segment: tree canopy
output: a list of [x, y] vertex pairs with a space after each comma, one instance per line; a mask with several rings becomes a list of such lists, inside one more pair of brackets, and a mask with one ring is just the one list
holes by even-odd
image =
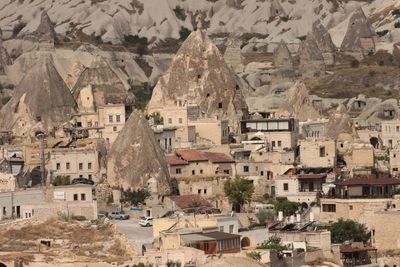
[[343, 243], [344, 241], [351, 240], [357, 242], [364, 242], [368, 241], [369, 237], [369, 234], [367, 229], [365, 225], [356, 222], [352, 220], [343, 220], [341, 217], [337, 222], [333, 223], [330, 228], [331, 234], [331, 238], [333, 243]]
[[136, 206], [139, 204], [144, 204], [145, 202], [151, 195], [149, 191], [145, 189], [141, 189], [135, 190], [128, 189], [128, 190], [123, 192], [122, 201], [123, 202], [128, 203], [132, 205]]
[[278, 201], [274, 203], [275, 208], [276, 212], [282, 211], [284, 216], [289, 216], [293, 214], [297, 211], [300, 204], [296, 202], [292, 202], [287, 200], [283, 201]]
[[252, 182], [243, 178], [239, 176], [237, 176], [233, 179], [228, 180], [224, 184], [224, 191], [229, 200], [229, 201], [234, 207], [238, 212], [247, 201], [248, 204], [251, 200], [252, 196], [254, 192], [254, 186]]

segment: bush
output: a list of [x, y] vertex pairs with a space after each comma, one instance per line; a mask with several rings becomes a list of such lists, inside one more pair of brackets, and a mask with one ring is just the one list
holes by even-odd
[[379, 37], [382, 37], [386, 35], [389, 31], [387, 30], [382, 30], [384, 31], [380, 31], [376, 32]]
[[15, 25], [14, 24], [13, 31], [13, 36], [16, 37], [26, 25], [26, 23], [22, 21], [20, 21], [20, 22]]
[[11, 96], [5, 96], [1, 98], [1, 101], [2, 105], [6, 105], [9, 101], [11, 98]]
[[260, 210], [256, 216], [259, 221], [262, 224], [264, 224], [267, 223], [265, 222], [274, 218], [274, 213], [272, 211], [264, 210]]
[[184, 27], [181, 27], [180, 31], [179, 32], [180, 36], [180, 40], [182, 41], [186, 40], [186, 39], [191, 33], [191, 32], [188, 28]]
[[252, 252], [246, 253], [246, 255], [254, 260], [259, 261], [261, 260], [261, 253], [259, 252], [254, 251]]
[[145, 37], [140, 37], [137, 35], [124, 35], [124, 40], [126, 44], [136, 45], [140, 44], [148, 46], [148, 39]]
[[300, 204], [296, 202], [292, 202], [287, 200], [280, 202], [275, 202], [274, 204], [276, 212], [282, 211], [284, 216], [289, 216], [295, 213], [298, 209], [300, 205]]
[[70, 185], [70, 176], [63, 176], [59, 175], [55, 177], [53, 181], [53, 185], [56, 186], [66, 185]]
[[139, 204], [144, 204], [146, 200], [147, 199], [151, 196], [150, 192], [146, 189], [142, 189], [134, 190], [128, 189], [128, 190], [123, 192], [122, 201], [123, 202], [128, 203], [134, 206], [136, 206]]
[[400, 9], [395, 9], [392, 11], [392, 15], [395, 16], [400, 16]]
[[146, 119], [148, 120], [152, 119], [155, 125], [162, 125], [163, 123], [163, 118], [160, 114], [159, 112], [155, 112], [149, 115], [146, 115]]
[[351, 67], [354, 68], [358, 68], [360, 63], [358, 62], [360, 61], [354, 60], [352, 61], [351, 62]]
[[257, 249], [268, 249], [280, 251], [288, 249], [287, 248], [285, 245], [281, 244], [281, 238], [280, 238], [276, 236], [271, 236], [268, 241], [265, 242], [261, 245], [257, 246]]
[[184, 21], [185, 21], [187, 16], [186, 15], [185, 10], [179, 6], [176, 6], [175, 9], [173, 9], [174, 12], [176, 17], [181, 20]]
[[348, 240], [351, 240], [355, 242], [364, 242], [368, 241], [369, 237], [369, 234], [365, 225], [356, 222], [351, 220], [343, 220], [341, 217], [336, 223], [332, 224], [330, 228], [331, 234], [331, 238], [333, 243], [342, 243]]

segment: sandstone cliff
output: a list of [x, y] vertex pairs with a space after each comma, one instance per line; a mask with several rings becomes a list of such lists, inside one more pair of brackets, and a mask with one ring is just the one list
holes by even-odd
[[149, 188], [151, 192], [160, 195], [168, 195], [170, 192], [170, 178], [168, 168], [164, 154], [155, 137], [148, 123], [143, 114], [139, 111], [135, 111], [130, 117], [114, 142], [108, 155], [107, 178], [108, 183], [112, 186], [121, 186], [125, 189], [130, 188], [136, 189], [145, 187]]
[[205, 32], [199, 30], [191, 33], [178, 51], [169, 69], [160, 79], [153, 91], [152, 97], [148, 105], [148, 112], [150, 113], [158, 111], [164, 107], [172, 106], [176, 106], [176, 101], [178, 100], [185, 104], [195, 104], [199, 106], [200, 110], [204, 117], [216, 117], [229, 119], [231, 129], [235, 132], [239, 132], [239, 122], [243, 115], [247, 113], [247, 106], [243, 98], [241, 87], [236, 81], [235, 76], [225, 62], [218, 49], [212, 42]]

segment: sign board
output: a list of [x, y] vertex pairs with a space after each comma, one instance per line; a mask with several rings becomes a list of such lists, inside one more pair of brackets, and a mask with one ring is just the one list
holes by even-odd
[[54, 199], [57, 200], [64, 200], [65, 198], [65, 192], [59, 191], [55, 191], [53, 192], [54, 196]]

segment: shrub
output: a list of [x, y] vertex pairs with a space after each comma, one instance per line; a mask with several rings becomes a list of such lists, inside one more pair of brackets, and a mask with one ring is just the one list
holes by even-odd
[[274, 203], [276, 212], [282, 211], [284, 216], [289, 216], [295, 213], [298, 209], [300, 205], [299, 203], [285, 200], [285, 201], [280, 202], [276, 202]]
[[384, 31], [380, 31], [376, 32], [379, 37], [382, 37], [386, 35], [389, 31], [387, 30], [382, 30]]
[[187, 16], [186, 15], [185, 10], [179, 6], [176, 6], [175, 9], [173, 9], [174, 12], [176, 17], [181, 20], [184, 21], [185, 21]]
[[351, 67], [354, 68], [358, 68], [360, 63], [358, 63], [360, 62], [356, 60], [352, 60], [351, 63]]
[[20, 22], [15, 25], [14, 24], [13, 31], [13, 36], [16, 37], [26, 25], [26, 23], [22, 21], [20, 21]]
[[364, 242], [368, 241], [369, 237], [369, 235], [366, 226], [364, 225], [351, 220], [343, 220], [341, 217], [336, 223], [332, 224], [330, 228], [332, 241], [334, 243], [342, 243], [348, 240], [352, 240], [356, 242]]
[[261, 260], [261, 253], [259, 252], [254, 251], [252, 252], [246, 253], [246, 255], [254, 260], [259, 261]]
[[265, 222], [274, 218], [274, 213], [272, 211], [264, 210], [260, 210], [256, 216], [259, 221], [262, 224], [264, 224], [267, 223]]
[[122, 201], [123, 202], [128, 203], [132, 205], [136, 206], [139, 204], [144, 204], [146, 200], [147, 199], [151, 196], [150, 192], [146, 189], [142, 189], [134, 190], [128, 189], [128, 190], [123, 192]]
[[55, 186], [66, 185], [70, 185], [70, 176], [63, 176], [59, 175], [55, 177], [53, 181], [53, 185]]
[[188, 28], [184, 27], [181, 27], [181, 28], [179, 32], [181, 42], [182, 41], [186, 40], [186, 39], [191, 33], [191, 32]]
[[124, 40], [126, 44], [135, 45], [141, 44], [147, 46], [148, 44], [148, 39], [145, 37], [140, 37], [137, 35], [132, 35], [128, 34], [130, 35], [124, 35]]
[[11, 96], [5, 96], [1, 98], [1, 102], [3, 106], [4, 105], [8, 103], [11, 98]]

